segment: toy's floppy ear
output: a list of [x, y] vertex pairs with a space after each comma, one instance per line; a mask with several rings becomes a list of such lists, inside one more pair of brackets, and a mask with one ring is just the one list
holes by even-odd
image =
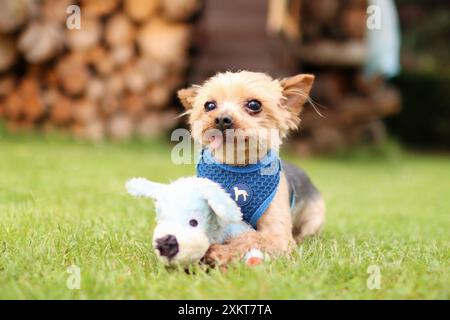
[[166, 186], [165, 184], [157, 183], [148, 180], [144, 178], [133, 178], [126, 182], [126, 188], [129, 194], [138, 197], [146, 197], [156, 199], [158, 195]]
[[237, 223], [242, 221], [242, 214], [240, 209], [238, 205], [231, 198], [226, 191], [222, 189], [219, 185], [211, 181], [207, 181], [206, 185], [204, 189], [203, 195], [212, 210], [223, 224]]

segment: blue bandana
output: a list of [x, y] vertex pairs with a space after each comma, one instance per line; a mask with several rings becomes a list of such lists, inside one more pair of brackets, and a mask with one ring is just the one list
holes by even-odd
[[242, 210], [244, 220], [255, 228], [258, 220], [267, 209], [272, 201], [276, 193], [280, 179], [281, 165], [279, 157], [275, 152], [271, 151], [259, 162], [245, 166], [232, 166], [216, 162], [208, 149], [202, 149], [199, 161], [197, 165], [197, 176], [209, 179], [221, 185]]

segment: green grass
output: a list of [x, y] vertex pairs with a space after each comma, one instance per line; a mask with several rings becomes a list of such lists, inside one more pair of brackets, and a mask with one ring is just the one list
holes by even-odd
[[[39, 299], [51, 298], [62, 299], [168, 299], [248, 298], [299, 299], [398, 299], [450, 299], [449, 257], [450, 207], [450, 157], [407, 154], [395, 150], [386, 156], [375, 153], [360, 153], [332, 158], [294, 160], [305, 168], [323, 193], [328, 205], [327, 223], [322, 235], [308, 240], [297, 249], [293, 257], [274, 260], [254, 268], [237, 265], [224, 274], [215, 269], [207, 273], [193, 266], [191, 276], [180, 270], [167, 270], [157, 263], [150, 242], [153, 225], [153, 204], [148, 200], [132, 198], [126, 194], [123, 185], [128, 178], [138, 175], [165, 182], [180, 176], [194, 174], [193, 165], [175, 166], [170, 162], [170, 146], [160, 142], [123, 144], [88, 145], [60, 139], [21, 137], [17, 138], [2, 137], [0, 143], [0, 298]], [[74, 263], [81, 268], [81, 290], [69, 290], [66, 285], [68, 277], [67, 268]], [[378, 265], [381, 271], [381, 289], [372, 291], [366, 287], [369, 265]]]

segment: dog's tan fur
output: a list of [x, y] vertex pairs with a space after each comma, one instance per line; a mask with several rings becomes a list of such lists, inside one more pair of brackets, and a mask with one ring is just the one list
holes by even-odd
[[[233, 129], [241, 130], [245, 133], [251, 135], [252, 130], [263, 129], [278, 129], [278, 137], [268, 139], [259, 137], [259, 142], [265, 145], [268, 149], [279, 150], [282, 139], [286, 137], [289, 131], [297, 128], [300, 122], [299, 115], [306, 101], [314, 79], [312, 75], [299, 74], [293, 77], [280, 80], [273, 79], [265, 74], [245, 71], [236, 73], [220, 73], [206, 81], [202, 86], [195, 86], [178, 91], [178, 96], [187, 110], [193, 138], [204, 146], [208, 146], [208, 140], [204, 138], [207, 130], [215, 128], [214, 119], [224, 114], [230, 115], [233, 119]], [[222, 245], [217, 244], [210, 247], [206, 256], [207, 260], [225, 264], [235, 258], [240, 258], [252, 248], [257, 248], [272, 255], [290, 253], [296, 241], [300, 241], [306, 236], [318, 233], [324, 221], [325, 206], [323, 200], [319, 197], [313, 201], [306, 204], [301, 203], [294, 208], [292, 213], [290, 207], [288, 185], [286, 178], [282, 172], [279, 186], [276, 194], [272, 202], [257, 224], [257, 232], [244, 233], [230, 240]], [[260, 113], [252, 114], [246, 110], [244, 106], [247, 101], [255, 98], [261, 102], [263, 109]], [[235, 157], [228, 158], [224, 155], [225, 151], [215, 153], [212, 149], [213, 154], [217, 161], [233, 165], [239, 165], [233, 162]], [[218, 106], [216, 110], [205, 112], [204, 105], [206, 101], [215, 101]], [[246, 163], [248, 163], [247, 150], [242, 150], [246, 152]]]

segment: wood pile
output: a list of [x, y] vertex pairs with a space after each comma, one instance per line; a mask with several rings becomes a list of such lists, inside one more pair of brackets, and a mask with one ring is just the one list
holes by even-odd
[[[64, 130], [84, 139], [99, 141], [107, 137], [115, 139], [125, 139], [134, 135], [149, 136], [158, 134], [176, 125], [177, 110], [173, 106], [174, 91], [185, 83], [186, 67], [189, 63], [188, 51], [191, 43], [192, 16], [199, 10], [199, 0], [40, 0], [2, 0], [0, 14], [0, 118], [5, 120], [10, 130], [37, 128], [44, 130]], [[76, 11], [72, 5], [77, 5], [80, 10], [80, 28], [68, 28], [70, 18]]]
[[[366, 31], [367, 8], [368, 4], [366, 0], [318, 0], [312, 1], [290, 0], [291, 7], [297, 2], [296, 7], [301, 8], [296, 33], [292, 33], [292, 23], [285, 33], [292, 59], [299, 61], [301, 71], [315, 74], [316, 79], [311, 96], [317, 110], [309, 106], [305, 108], [302, 118], [301, 129], [293, 138], [291, 146], [300, 153], [328, 153], [337, 151], [352, 145], [363, 143], [367, 144], [380, 142], [385, 138], [386, 134], [382, 118], [399, 112], [401, 104], [400, 94], [396, 89], [388, 85], [382, 77], [367, 78], [363, 74], [363, 68], [367, 58]], [[319, 115], [318, 110], [323, 116]]]

